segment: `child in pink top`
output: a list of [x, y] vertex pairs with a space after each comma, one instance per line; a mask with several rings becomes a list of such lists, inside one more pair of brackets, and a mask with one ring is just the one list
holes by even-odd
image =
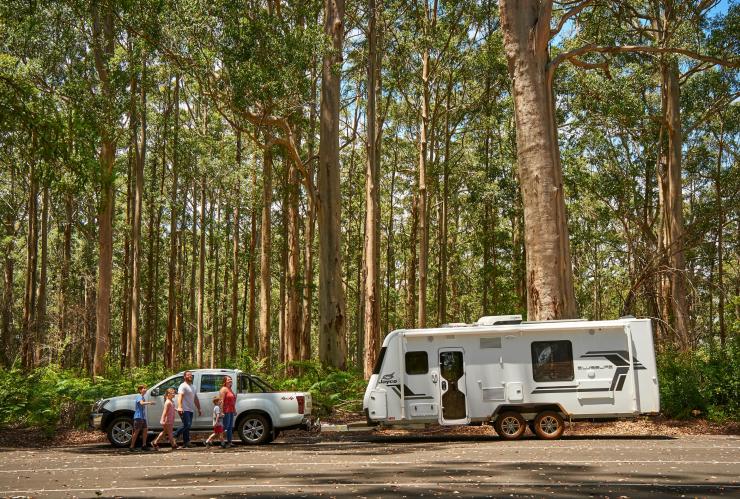
[[177, 449], [177, 445], [173, 435], [173, 430], [175, 414], [175, 409], [173, 400], [175, 396], [175, 392], [174, 388], [168, 388], [164, 396], [165, 401], [162, 414], [159, 422], [163, 425], [163, 430], [152, 443], [152, 445], [155, 450], [159, 450], [158, 442], [163, 435], [166, 435], [173, 449]]

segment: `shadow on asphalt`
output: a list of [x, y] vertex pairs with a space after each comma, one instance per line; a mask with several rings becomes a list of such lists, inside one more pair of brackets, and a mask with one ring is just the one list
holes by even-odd
[[[249, 452], [258, 450], [273, 453], [289, 452], [310, 449], [318, 453], [350, 453], [357, 456], [382, 454], [386, 445], [393, 445], [393, 453], [399, 455], [413, 452], [430, 443], [443, 444], [443, 448], [458, 446], [461, 443], [485, 443], [507, 445], [516, 445], [516, 442], [507, 442], [494, 435], [405, 435], [401, 436], [383, 435], [351, 434], [332, 435], [330, 441], [318, 436], [296, 438], [283, 437], [272, 443], [258, 448], [245, 445], [235, 440], [235, 447], [227, 450], [216, 449], [210, 452], [221, 453], [232, 453]], [[130, 454], [128, 450], [115, 448], [106, 443], [61, 448], [59, 451], [74, 454], [119, 455], [143, 456], [157, 454], [154, 452], [139, 452]], [[654, 436], [644, 436], [595, 435], [591, 436], [565, 436], [560, 439], [564, 441], [659, 441], [676, 440], [676, 437], [658, 435]], [[199, 443], [195, 443], [195, 448], [175, 451], [177, 453], [196, 453], [205, 451], [205, 447]], [[358, 450], [349, 444], [372, 444], [363, 450]], [[534, 436], [525, 436], [519, 442], [540, 441]], [[169, 453], [169, 450], [163, 450], [162, 453]], [[168, 449], [165, 445], [161, 449]]]

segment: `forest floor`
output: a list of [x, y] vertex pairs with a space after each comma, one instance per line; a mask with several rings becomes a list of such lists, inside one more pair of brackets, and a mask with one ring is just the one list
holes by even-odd
[[[740, 435], [740, 422], [714, 423], [704, 419], [672, 420], [659, 417], [646, 417], [637, 419], [596, 422], [579, 421], [568, 424], [564, 435], [571, 436], [661, 436], [712, 435]], [[36, 428], [0, 428], [0, 448], [33, 448], [73, 446], [107, 442], [105, 434], [99, 431], [60, 428], [50, 436]], [[487, 425], [477, 426], [444, 427], [434, 425], [423, 429], [374, 428], [369, 431], [378, 436], [431, 436], [442, 437], [447, 436], [466, 437], [496, 436], [493, 428]], [[282, 433], [278, 439], [302, 441], [327, 440], [332, 441], [351, 440], [359, 434], [367, 434], [369, 430], [353, 431], [351, 425], [349, 431], [323, 432], [319, 434], [295, 430]], [[326, 421], [335, 424], [359, 424], [364, 422], [362, 415], [349, 413]], [[197, 442], [205, 436], [201, 433], [195, 433], [193, 440]]]

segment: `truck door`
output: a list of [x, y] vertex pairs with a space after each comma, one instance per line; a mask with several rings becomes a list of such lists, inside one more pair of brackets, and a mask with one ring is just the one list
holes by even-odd
[[[161, 428], [160, 420], [162, 415], [164, 403], [164, 396], [168, 388], [172, 388], [176, 391], [185, 378], [181, 375], [177, 375], [164, 381], [150, 389], [146, 395], [146, 399], [155, 402], [155, 404], [147, 406], [147, 421], [149, 429], [157, 428]], [[175, 428], [180, 424], [179, 418], [175, 416]], [[172, 402], [176, 405], [176, 397]]]
[[468, 413], [464, 353], [460, 348], [439, 349], [439, 364], [440, 380], [439, 384], [441, 409], [439, 422], [443, 425], [453, 425], [466, 424], [470, 421]]
[[201, 411], [200, 417], [197, 412], [194, 415], [193, 428], [207, 429], [212, 426], [213, 398], [217, 396], [220, 389], [223, 384], [223, 374], [201, 374], [198, 386], [198, 391], [196, 395], [199, 399]]

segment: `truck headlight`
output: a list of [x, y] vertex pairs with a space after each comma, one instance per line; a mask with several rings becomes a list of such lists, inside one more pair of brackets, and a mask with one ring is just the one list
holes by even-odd
[[95, 413], [99, 413], [103, 408], [109, 401], [109, 399], [101, 399], [96, 402], [93, 406], [92, 412]]

